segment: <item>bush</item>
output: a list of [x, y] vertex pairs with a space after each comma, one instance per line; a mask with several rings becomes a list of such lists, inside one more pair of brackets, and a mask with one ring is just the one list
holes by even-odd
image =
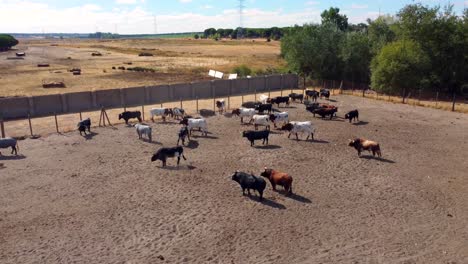
[[3, 51], [8, 50], [12, 47], [18, 44], [19, 42], [13, 36], [5, 34], [0, 34], [0, 51]]
[[195, 34], [194, 37], [195, 39], [199, 39], [201, 37], [197, 34]]
[[129, 71], [144, 72], [155, 72], [155, 70], [151, 68], [141, 67], [128, 67], [127, 70]]
[[237, 73], [239, 77], [245, 77], [252, 74], [252, 70], [247, 66], [245, 65], [241, 65], [236, 67], [232, 70], [232, 73]]
[[143, 52], [138, 55], [140, 56], [153, 56], [153, 54], [151, 54], [153, 53]]

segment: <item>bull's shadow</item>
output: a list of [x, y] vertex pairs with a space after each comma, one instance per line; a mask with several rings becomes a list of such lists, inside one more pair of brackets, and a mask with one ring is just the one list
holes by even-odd
[[166, 165], [165, 167], [161, 166], [163, 165], [157, 166], [157, 168], [165, 170], [174, 171], [188, 171], [196, 169], [196, 167], [191, 165], [182, 165], [182, 164], [178, 166], [176, 165], [172, 166]]
[[274, 208], [282, 210], [286, 209], [287, 208], [283, 205], [272, 200], [266, 198], [262, 198], [264, 199], [260, 201], [258, 196], [251, 195], [247, 195], [247, 196], [250, 200], [255, 201], [264, 205]]
[[182, 146], [190, 149], [195, 149], [199, 147], [199, 142], [195, 140], [189, 140], [186, 146]]
[[324, 140], [316, 140], [318, 139], [310, 140], [311, 139], [307, 140], [307, 142], [321, 144], [328, 144], [331, 142]]
[[379, 161], [393, 164], [397, 162], [391, 160], [375, 156], [369, 155], [361, 155], [360, 158], [361, 158], [369, 160], [375, 160]]
[[260, 149], [271, 150], [280, 149], [283, 147], [276, 145], [256, 145], [252, 146], [253, 148]]
[[92, 132], [88, 132], [87, 134], [83, 136], [86, 140], [90, 140], [94, 138], [94, 136], [98, 135], [100, 133]]
[[26, 158], [26, 156], [22, 155], [23, 154], [19, 155], [10, 155], [6, 156], [3, 154], [1, 155], [0, 156], [0, 160], [21, 160]]
[[[219, 137], [209, 135], [203, 136], [205, 135], [193, 135], [193, 134], [189, 137], [193, 138], [197, 138], [212, 139], [219, 139]], [[210, 134], [209, 131], [208, 134]]]
[[304, 203], [308, 203], [309, 204], [313, 202], [309, 199], [305, 197], [295, 193], [291, 194], [285, 194], [285, 197], [288, 198], [289, 198], [298, 202]]
[[360, 121], [356, 123], [353, 123], [353, 125], [357, 126], [361, 126], [369, 124], [369, 122], [361, 121]]

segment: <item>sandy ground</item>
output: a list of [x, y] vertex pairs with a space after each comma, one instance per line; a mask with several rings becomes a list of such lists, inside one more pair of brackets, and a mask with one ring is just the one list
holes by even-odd
[[[187, 159], [178, 170], [171, 159], [166, 170], [159, 163], [150, 163], [150, 157], [158, 147], [175, 145], [178, 125], [171, 122], [153, 124], [156, 142], [152, 144], [138, 140], [133, 128], [120, 125], [115, 128], [96, 128], [92, 136], [83, 139], [77, 132], [20, 141], [22, 157], [0, 157], [0, 254], [0, 263], [333, 263], [468, 263], [468, 196], [467, 191], [468, 119], [463, 114], [365, 99], [351, 96], [337, 96], [335, 104], [340, 107], [339, 117], [346, 111], [357, 108], [361, 111], [361, 123], [353, 125], [338, 119], [331, 121], [314, 118], [298, 104], [286, 109], [294, 120], [312, 120], [317, 128], [316, 141], [294, 141], [278, 130], [271, 137], [269, 146], [250, 147], [248, 142], [240, 136], [240, 132], [251, 127], [240, 125], [239, 119], [222, 116], [208, 118], [210, 133], [208, 137], [196, 137], [185, 150]], [[272, 191], [268, 184], [264, 202], [258, 202], [256, 197], [242, 196], [240, 187], [228, 177], [237, 169], [258, 174], [265, 165], [288, 172], [294, 177], [294, 195], [289, 197]], [[346, 146], [347, 140], [356, 136], [368, 137], [381, 143], [384, 158], [358, 157], [355, 150]]]
[[[248, 42], [202, 40], [170, 39], [148, 40], [119, 40], [109, 41], [68, 39], [64, 40], [39, 40], [21, 39], [20, 44], [10, 51], [0, 53], [0, 81], [2, 85], [0, 92], [0, 97], [25, 95], [29, 96], [46, 94], [132, 87], [209, 80], [208, 70], [212, 69], [229, 73], [236, 66], [246, 64], [253, 69], [262, 69], [284, 65], [284, 60], [279, 58], [280, 50], [279, 42], [268, 43], [264, 41]], [[112, 70], [112, 67], [142, 67], [154, 69], [155, 73]], [[43, 81], [63, 81], [67, 88], [42, 88]], [[17, 51], [27, 52], [23, 60], [7, 60], [8, 57], [14, 57]], [[68, 71], [73, 68], [79, 68], [83, 71], [81, 75], [75, 76]], [[150, 52], [156, 56], [150, 57], [138, 57], [139, 52]], [[51, 66], [47, 68], [38, 68], [37, 63], [47, 63]], [[91, 56], [91, 52], [102, 52], [102, 57]], [[132, 61], [132, 65], [124, 64]]]

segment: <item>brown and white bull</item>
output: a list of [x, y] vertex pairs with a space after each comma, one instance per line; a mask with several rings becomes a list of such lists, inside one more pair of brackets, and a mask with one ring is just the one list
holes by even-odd
[[356, 140], [350, 140], [349, 144], [348, 145], [355, 148], [358, 152], [359, 157], [364, 149], [366, 151], [372, 152], [373, 156], [378, 155], [378, 157], [381, 157], [381, 152], [379, 143], [370, 140], [359, 138], [354, 139]]

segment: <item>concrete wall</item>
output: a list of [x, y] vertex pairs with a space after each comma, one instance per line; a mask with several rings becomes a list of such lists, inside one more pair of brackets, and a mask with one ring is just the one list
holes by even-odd
[[272, 75], [274, 76], [269, 76], [267, 80], [267, 85], [271, 91], [276, 91], [282, 89], [280, 88], [286, 89], [284, 88], [289, 88], [291, 87], [283, 86], [284, 80], [284, 75]]
[[170, 90], [172, 90], [172, 98], [170, 98], [174, 101], [177, 101], [183, 99], [183, 100], [192, 99], [192, 94], [191, 85], [189, 84], [173, 84], [175, 85], [170, 85]]
[[76, 92], [78, 93], [74, 93], [64, 94], [65, 100], [65, 102], [67, 106], [67, 112], [72, 113], [80, 112], [82, 111], [86, 111], [98, 108], [93, 105], [93, 97], [91, 92]]
[[204, 99], [213, 98], [211, 84], [213, 83], [210, 81], [206, 82], [202, 82], [194, 83], [193, 82], [192, 87], [194, 95], [195, 98]]
[[297, 75], [293, 74], [286, 74], [284, 75], [283, 76], [283, 88], [287, 89], [296, 88], [300, 88], [298, 87], [299, 83], [299, 79]]
[[167, 102], [170, 100], [170, 92], [169, 85], [159, 85], [161, 86], [156, 86], [146, 87], [147, 92], [149, 96], [148, 100], [148, 104], [149, 103], [155, 104]]
[[51, 95], [39, 96], [33, 97], [33, 102], [34, 116], [48, 116], [56, 114], [60, 114], [63, 113], [63, 109], [61, 95], [55, 94], [57, 95]]
[[0, 98], [0, 115], [5, 119], [23, 118], [28, 116], [28, 114], [30, 111], [29, 105], [29, 101], [28, 97], [15, 97], [13, 98]]
[[140, 106], [145, 104], [146, 92], [146, 91], [145, 87], [137, 87], [135, 88], [130, 88], [122, 89], [121, 91], [123, 95], [124, 99], [124, 105], [127, 106]]
[[261, 93], [269, 91], [265, 84], [265, 77], [263, 76], [260, 77], [258, 77], [250, 78], [249, 83], [249, 93], [253, 93], [256, 91], [257, 93]]
[[100, 109], [100, 107], [109, 108], [114, 108], [123, 107], [122, 103], [121, 93], [120, 89], [114, 89], [110, 90], [102, 90], [96, 91], [94, 92], [96, 96], [96, 104]]
[[214, 94], [216, 98], [225, 97], [227, 97], [229, 94], [230, 96], [230, 88], [231, 84], [230, 80], [217, 80], [215, 81], [214, 82]]
[[232, 95], [241, 95], [245, 93], [248, 89], [249, 83], [248, 79], [234, 79], [236, 80], [232, 80]]
[[153, 86], [95, 91], [31, 97], [3, 98], [0, 99], [0, 111], [3, 115], [4, 119], [23, 118], [27, 117], [29, 112], [33, 117], [53, 115], [54, 113], [61, 114], [97, 110], [101, 107], [109, 108], [132, 107], [147, 104], [155, 104], [171, 102], [182, 100], [209, 99], [214, 97], [219, 98], [224, 98], [230, 95], [252, 94], [253, 92], [262, 93], [282, 89], [298, 88], [298, 76], [293, 74], [286, 74], [284, 75], [263, 76], [246, 79], [222, 80], [208, 81], [193, 83]]

